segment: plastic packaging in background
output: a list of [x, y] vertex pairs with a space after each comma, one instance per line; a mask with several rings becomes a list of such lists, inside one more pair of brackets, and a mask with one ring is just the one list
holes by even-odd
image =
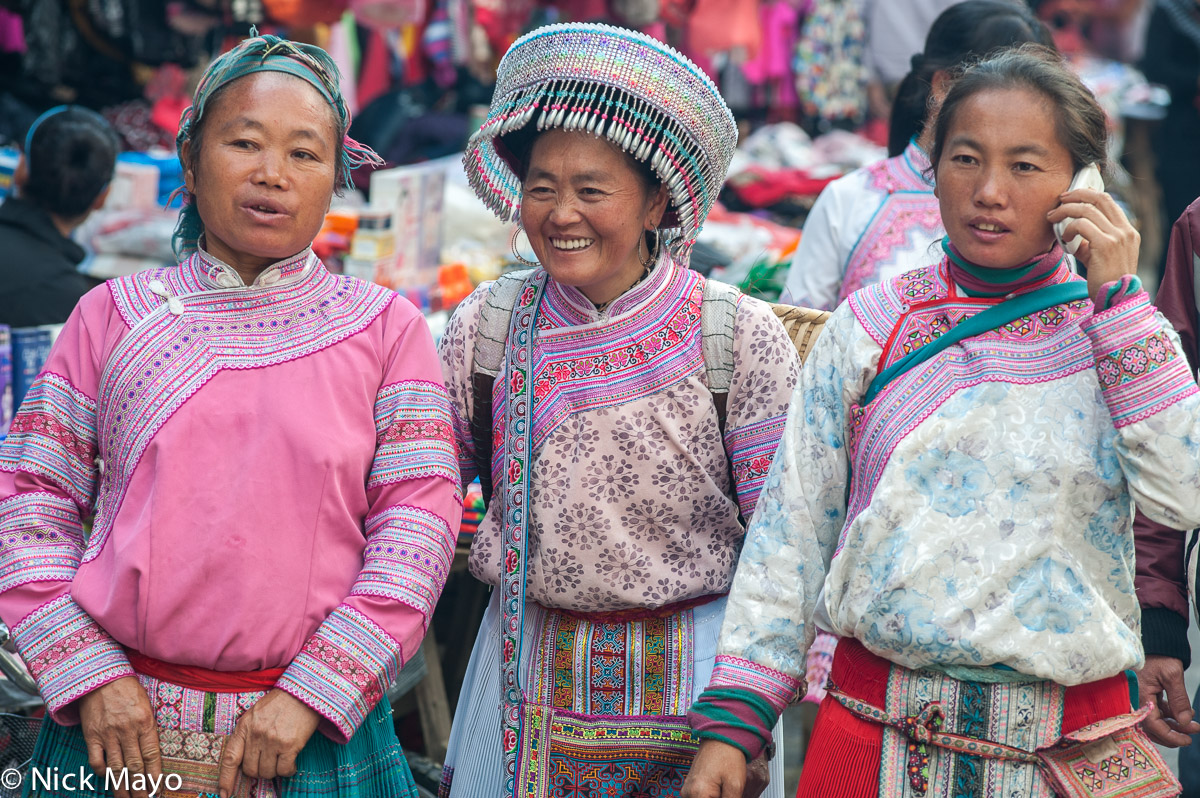
[[171, 194], [183, 184], [183, 168], [175, 152], [163, 149], [153, 149], [147, 152], [124, 152], [118, 155], [118, 163], [146, 166], [152, 166], [157, 170], [156, 203], [162, 207], [180, 208], [181, 199], [177, 198], [168, 204]]
[[390, 210], [395, 246], [395, 264], [393, 273], [383, 284], [406, 294], [419, 287], [430, 287], [436, 284], [438, 266], [441, 262], [442, 224], [447, 164], [440, 160], [376, 171], [370, 177], [370, 202], [372, 208]]
[[19, 328], [10, 330], [11, 340], [13, 383], [13, 404], [14, 412], [18, 410], [27, 392], [41, 371], [50, 352], [51, 347], [63, 325], [44, 325], [39, 327]]

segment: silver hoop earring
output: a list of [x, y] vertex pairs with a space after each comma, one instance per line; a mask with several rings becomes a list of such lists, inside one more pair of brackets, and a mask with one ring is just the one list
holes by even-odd
[[540, 266], [540, 263], [526, 259], [519, 253], [517, 245], [517, 239], [520, 233], [523, 232], [523, 226], [519, 223], [514, 230], [510, 242], [510, 248], [515, 259], [520, 263], [526, 266], [533, 268]]
[[648, 248], [648, 255], [647, 259], [642, 261], [642, 265], [647, 269], [651, 268], [658, 259], [661, 248], [661, 233], [656, 227], [653, 232], [655, 233], [655, 243], [652, 251]]

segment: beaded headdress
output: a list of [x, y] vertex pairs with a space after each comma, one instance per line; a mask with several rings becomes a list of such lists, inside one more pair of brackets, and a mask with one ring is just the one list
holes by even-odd
[[[340, 73], [332, 58], [320, 47], [304, 43], [294, 42], [269, 34], [260, 36], [252, 27], [250, 37], [215, 59], [206, 70], [198, 84], [192, 104], [183, 111], [176, 140], [177, 152], [182, 160], [184, 144], [190, 140], [211, 99], [220, 88], [237, 79], [256, 72], [273, 71], [293, 75], [312, 85], [332, 107], [342, 136], [338, 149], [337, 184], [351, 188], [350, 171], [365, 164], [380, 165], [384, 162], [370, 147], [357, 142], [344, 132], [350, 128], [351, 115], [340, 88]], [[202, 226], [196, 207], [185, 188], [182, 192], [184, 202], [172, 241], [177, 255], [180, 259], [195, 251]]]
[[713, 82], [691, 60], [659, 41], [637, 32], [600, 24], [551, 24], [518, 38], [499, 64], [494, 97], [485, 123], [469, 140], [463, 162], [473, 189], [485, 204], [505, 222], [518, 218], [524, 167], [505, 142], [505, 137], [534, 123], [538, 131], [555, 128], [604, 136], [637, 160], [647, 162], [668, 190], [669, 204], [663, 223], [666, 245], [681, 259], [688, 253], [721, 188], [738, 139], [734, 118]]

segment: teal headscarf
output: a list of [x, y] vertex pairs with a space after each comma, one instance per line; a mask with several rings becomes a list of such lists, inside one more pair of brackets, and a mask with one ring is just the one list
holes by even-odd
[[[256, 72], [274, 71], [292, 75], [304, 80], [317, 89], [334, 110], [339, 129], [343, 133], [337, 170], [337, 185], [351, 187], [350, 171], [365, 164], [379, 165], [383, 162], [374, 151], [350, 138], [346, 133], [350, 125], [350, 113], [340, 89], [340, 74], [335, 63], [325, 51], [317, 46], [289, 41], [273, 35], [260, 35], [252, 28], [252, 36], [218, 57], [208, 66], [196, 90], [192, 104], [183, 112], [176, 141], [177, 151], [182, 161], [183, 145], [189, 141], [211, 98], [220, 88], [237, 79]], [[173, 249], [181, 261], [195, 251], [203, 226], [193, 199], [185, 188], [180, 188], [184, 203], [173, 236]]]

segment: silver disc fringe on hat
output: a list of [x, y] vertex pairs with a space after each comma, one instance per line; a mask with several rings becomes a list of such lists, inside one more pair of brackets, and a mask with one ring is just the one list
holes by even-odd
[[522, 186], [510, 154], [496, 140], [535, 121], [537, 131], [556, 128], [602, 135], [633, 157], [649, 164], [667, 189], [670, 202], [663, 224], [669, 250], [684, 261], [719, 193], [738, 140], [734, 117], [713, 82], [690, 60], [666, 44], [638, 32], [599, 24], [554, 24], [537, 29], [517, 40], [503, 57], [498, 69], [496, 90], [487, 119], [469, 141], [463, 160], [471, 186], [483, 202], [505, 222], [518, 218]]

